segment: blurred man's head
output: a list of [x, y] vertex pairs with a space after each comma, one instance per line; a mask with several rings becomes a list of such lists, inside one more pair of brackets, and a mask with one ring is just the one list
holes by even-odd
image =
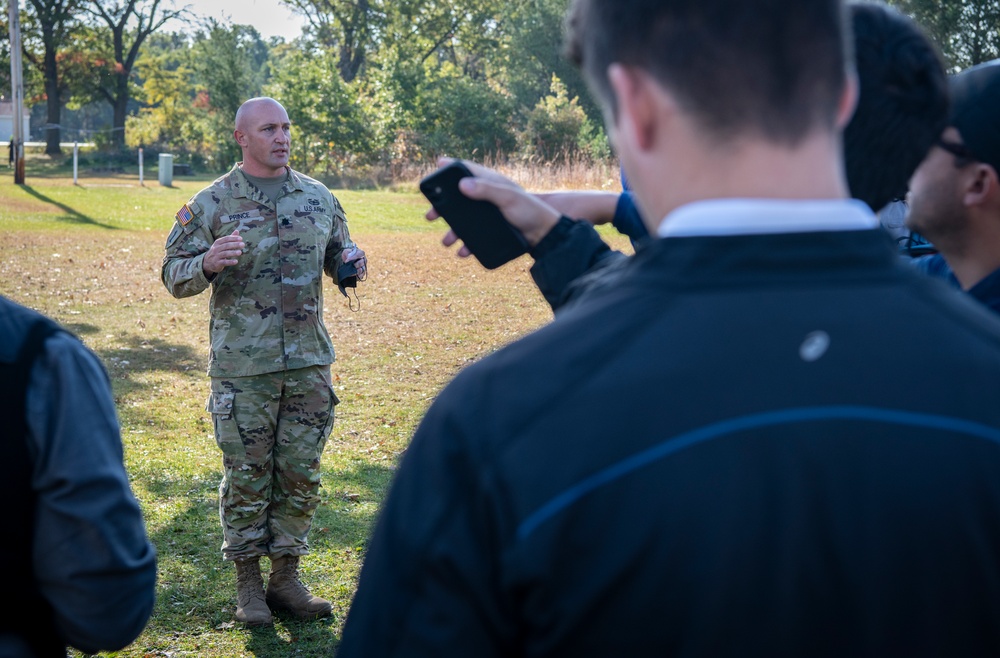
[[848, 195], [841, 154], [840, 132], [853, 110], [855, 86], [849, 83], [849, 42], [844, 37], [845, 12], [841, 0], [576, 0], [568, 14], [568, 53], [581, 68], [604, 113], [608, 134], [627, 175], [648, 229], [655, 231], [661, 219], [681, 205], [713, 198], [840, 198]]
[[844, 133], [845, 168], [851, 194], [878, 212], [892, 200], [905, 196], [908, 180], [946, 126], [948, 106], [948, 82], [941, 59], [935, 47], [915, 22], [887, 5], [856, 1], [849, 6], [855, 46], [855, 56], [860, 92], [857, 108]]
[[931, 240], [952, 267], [964, 287], [974, 284], [961, 261], [977, 260], [978, 268], [970, 268], [971, 273], [1000, 267], [1000, 95], [1000, 59], [964, 70], [950, 79], [951, 106], [948, 125], [918, 168], [910, 182], [908, 226]]
[[845, 80], [846, 49], [842, 26], [842, 3], [838, 0], [674, 0], [577, 0], [569, 13], [568, 50], [571, 58], [581, 67], [594, 92], [609, 115], [615, 112], [615, 100], [608, 77], [608, 67], [615, 63], [641, 70], [671, 92], [689, 114], [697, 117], [704, 129], [722, 140], [749, 134], [793, 145], [818, 125], [833, 127]]

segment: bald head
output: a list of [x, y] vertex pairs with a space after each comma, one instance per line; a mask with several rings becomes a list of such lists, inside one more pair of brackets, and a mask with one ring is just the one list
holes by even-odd
[[253, 118], [262, 111], [268, 110], [279, 109], [283, 112], [285, 111], [282, 105], [272, 98], [266, 97], [256, 97], [246, 101], [241, 105], [236, 114], [235, 121], [235, 129], [244, 132], [248, 122], [252, 122]]
[[287, 113], [282, 105], [272, 98], [261, 97], [247, 100], [236, 113], [234, 137], [244, 153], [242, 167], [245, 173], [261, 177], [271, 177], [283, 174], [290, 154], [290, 123]]

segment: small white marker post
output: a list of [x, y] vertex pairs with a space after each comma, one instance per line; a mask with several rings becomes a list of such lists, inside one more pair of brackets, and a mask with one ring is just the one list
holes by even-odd
[[138, 151], [139, 179], [139, 185], [143, 187], [143, 179], [144, 181], [143, 173], [143, 149], [139, 147]]
[[78, 142], [74, 142], [73, 151], [73, 184], [76, 185], [78, 184], [78, 153], [79, 149]]

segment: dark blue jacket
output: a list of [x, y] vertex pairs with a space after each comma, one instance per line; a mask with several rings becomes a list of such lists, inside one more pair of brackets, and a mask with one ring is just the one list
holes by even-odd
[[613, 226], [621, 233], [629, 237], [633, 247], [637, 247], [650, 237], [634, 199], [632, 192], [626, 190], [619, 196], [612, 222]]
[[[995, 312], [1000, 313], [1000, 268], [985, 277], [966, 292], [975, 299]], [[940, 278], [956, 288], [962, 288], [945, 259], [939, 253], [914, 259], [913, 264], [921, 271], [933, 277]]]
[[0, 485], [0, 496], [7, 503], [6, 527], [9, 539], [0, 549], [0, 562], [8, 567], [5, 579], [10, 600], [0, 621], [0, 655], [20, 658], [66, 655], [66, 644], [89, 653], [124, 648], [140, 634], [153, 611], [156, 583], [156, 551], [148, 539], [139, 505], [132, 493], [123, 462], [123, 448], [108, 376], [98, 358], [77, 339], [38, 313], [0, 297], [0, 414], [4, 419], [3, 439], [8, 474]]
[[434, 401], [405, 455], [380, 514], [344, 631], [340, 658], [392, 656], [996, 656], [1000, 648], [1000, 320], [960, 294], [900, 263], [883, 231], [657, 239], [614, 270], [613, 283], [586, 293], [540, 330], [464, 370]]

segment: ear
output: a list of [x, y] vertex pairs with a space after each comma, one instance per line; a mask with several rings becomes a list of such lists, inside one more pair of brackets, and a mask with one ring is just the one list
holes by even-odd
[[844, 130], [852, 118], [856, 109], [859, 97], [859, 83], [857, 73], [852, 66], [845, 75], [845, 83], [838, 104], [836, 118], [836, 126], [838, 130]]
[[968, 176], [965, 180], [965, 187], [963, 197], [963, 201], [966, 206], [980, 206], [990, 202], [994, 204], [1000, 202], [1000, 181], [996, 170], [989, 164], [977, 162], [970, 165]]
[[656, 114], [656, 107], [651, 86], [652, 82], [644, 73], [636, 69], [616, 63], [609, 66], [608, 75], [611, 88], [615, 98], [617, 110], [616, 127], [620, 140], [629, 142], [642, 151], [650, 150], [655, 142]]
[[238, 145], [242, 147], [246, 147], [246, 139], [245, 135], [242, 131], [238, 130], [234, 130], [233, 134], [234, 138]]

